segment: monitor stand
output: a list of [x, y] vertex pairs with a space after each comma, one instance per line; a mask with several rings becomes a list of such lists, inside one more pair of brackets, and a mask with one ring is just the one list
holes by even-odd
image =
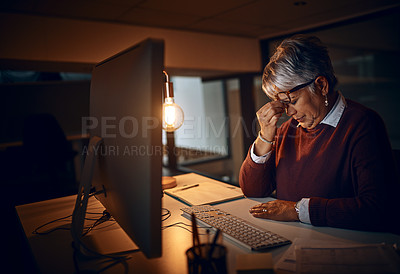
[[82, 173], [81, 180], [75, 205], [72, 216], [71, 231], [71, 235], [73, 239], [73, 245], [81, 253], [87, 255], [106, 255], [126, 253], [138, 249], [138, 248], [124, 231], [117, 225], [111, 229], [103, 230], [98, 230], [94, 233], [91, 232], [83, 237], [84, 224], [89, 197], [91, 190], [94, 168], [98, 150], [103, 141], [100, 137], [95, 136], [90, 139], [86, 157]]

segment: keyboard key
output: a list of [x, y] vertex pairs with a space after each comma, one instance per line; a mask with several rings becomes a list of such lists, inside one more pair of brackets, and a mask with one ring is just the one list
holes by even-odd
[[223, 211], [213, 206], [207, 205], [201, 206], [194, 206], [181, 209], [184, 216], [190, 219], [192, 213], [194, 213], [198, 221], [202, 222], [206, 225], [219, 229], [230, 239], [244, 247], [254, 251], [260, 251], [269, 248], [290, 244], [291, 241], [277, 234], [258, 227], [240, 218]]

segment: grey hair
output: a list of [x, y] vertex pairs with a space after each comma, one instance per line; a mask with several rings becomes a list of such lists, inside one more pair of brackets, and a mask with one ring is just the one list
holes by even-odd
[[[324, 76], [327, 80], [329, 84], [329, 92], [335, 88], [337, 81], [328, 52], [327, 47], [323, 45], [319, 38], [312, 36], [308, 36], [299, 34], [286, 39], [277, 47], [274, 54], [264, 69], [262, 80], [262, 89], [270, 98], [274, 98], [275, 94], [282, 91], [286, 91], [291, 89], [298, 85], [311, 81], [319, 76]], [[313, 84], [308, 87], [310, 92], [314, 92], [314, 86]]]

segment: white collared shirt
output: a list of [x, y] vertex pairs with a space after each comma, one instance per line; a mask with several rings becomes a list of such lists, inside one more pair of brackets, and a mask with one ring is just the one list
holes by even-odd
[[[338, 124], [346, 106], [346, 100], [339, 90], [339, 95], [334, 105], [328, 114], [324, 118], [319, 124], [326, 124], [336, 128], [337, 124]], [[309, 202], [310, 198], [302, 198], [299, 203], [299, 218], [301, 222], [311, 224], [309, 213]], [[251, 159], [256, 163], [261, 164], [265, 163], [269, 159], [271, 152], [261, 156], [257, 156], [254, 152], [254, 142], [250, 151]]]

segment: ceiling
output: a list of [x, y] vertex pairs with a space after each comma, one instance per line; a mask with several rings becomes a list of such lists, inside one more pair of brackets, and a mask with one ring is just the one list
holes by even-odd
[[50, 0], [3, 0], [0, 4], [0, 11], [7, 13], [20, 13], [34, 15], [95, 21], [181, 30], [256, 38], [262, 39], [291, 33], [329, 24], [395, 7], [400, 5], [399, 0], [268, 0], [204, 0], [198, 1], [186, 0]]

